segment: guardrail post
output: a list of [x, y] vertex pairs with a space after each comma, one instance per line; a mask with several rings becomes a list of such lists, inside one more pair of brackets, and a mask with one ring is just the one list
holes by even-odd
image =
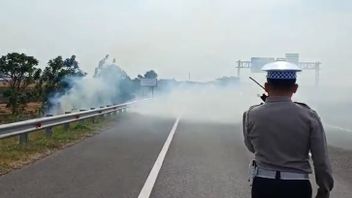
[[19, 141], [21, 145], [28, 143], [28, 133], [23, 133], [25, 134], [21, 134], [19, 137]]
[[[108, 112], [107, 117], [111, 117], [112, 113], [109, 113]], [[110, 107], [112, 105], [106, 105], [106, 107]]]
[[[49, 127], [45, 129], [46, 136], [49, 138], [52, 136], [53, 130], [52, 132], [52, 127]], [[54, 115], [50, 114], [47, 114], [46, 117], [51, 117]]]
[[[65, 123], [64, 126], [64, 130], [67, 130], [65, 131], [69, 130], [70, 125], [68, 124], [70, 123]], [[65, 112], [65, 114], [70, 114], [72, 112]]]
[[127, 111], [127, 108], [125, 107], [123, 107], [121, 112], [124, 113], [128, 112]]
[[[113, 113], [112, 113], [115, 117], [117, 114], [117, 108], [115, 107]], [[113, 106], [115, 106], [118, 104], [114, 103]]]
[[[104, 114], [102, 113], [101, 117], [104, 118]], [[104, 108], [104, 106], [100, 106], [100, 108]]]
[[[78, 122], [81, 124], [85, 123], [84, 122], [84, 119], [82, 119]], [[82, 112], [87, 111], [85, 109], [81, 109], [78, 111]]]
[[[94, 115], [92, 118], [91, 116], [92, 123], [95, 123], [96, 122], [95, 117]], [[95, 108], [90, 108], [90, 110], [95, 110]]]

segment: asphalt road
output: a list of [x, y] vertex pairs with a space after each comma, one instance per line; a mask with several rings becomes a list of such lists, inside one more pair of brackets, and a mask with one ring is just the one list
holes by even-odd
[[[24, 168], [0, 177], [0, 198], [75, 198], [79, 197], [90, 198], [136, 198], [145, 184], [149, 174], [172, 128], [176, 118], [161, 118], [130, 113], [123, 117], [120, 117], [102, 133], [67, 148]], [[208, 122], [195, 122], [181, 119], [169, 148], [150, 196], [154, 198], [243, 198], [250, 197], [250, 189], [247, 182], [247, 166], [251, 157], [243, 145], [241, 132], [239, 124], [228, 124]], [[337, 198], [351, 197], [352, 193], [350, 191], [352, 184], [336, 175], [337, 187], [332, 197]]]
[[159, 177], [153, 190], [151, 197], [156, 198], [173, 198], [177, 197], [198, 198], [221, 198], [249, 197], [249, 187], [247, 182], [247, 173], [248, 163], [250, 158], [243, 145], [242, 140], [238, 134], [237, 125], [232, 125], [181, 121], [174, 139], [159, 175]]
[[164, 119], [158, 119], [135, 115], [131, 115], [119, 119], [111, 126], [102, 133], [48, 157], [22, 169], [0, 177], [0, 198], [6, 198], [92, 198], [137, 197], [154, 162], [170, 130], [174, 120]]

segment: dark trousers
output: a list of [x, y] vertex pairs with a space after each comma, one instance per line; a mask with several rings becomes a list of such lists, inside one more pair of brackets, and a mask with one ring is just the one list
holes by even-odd
[[257, 177], [256, 177], [253, 182], [252, 189], [252, 198], [312, 198], [312, 188], [309, 180], [291, 180], [269, 179]]

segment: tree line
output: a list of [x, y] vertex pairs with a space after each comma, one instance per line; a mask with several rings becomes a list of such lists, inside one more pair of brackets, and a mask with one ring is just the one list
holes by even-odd
[[[2, 95], [7, 99], [7, 106], [13, 115], [17, 115], [21, 113], [29, 102], [42, 102], [42, 109], [49, 104], [49, 99], [55, 94], [62, 94], [69, 90], [71, 85], [67, 79], [71, 77], [83, 77], [88, 74], [81, 69], [75, 55], [67, 58], [60, 56], [50, 60], [48, 62], [44, 69], [38, 67], [39, 62], [35, 57], [27, 55], [23, 53], [18, 53], [14, 52], [0, 57], [0, 77], [7, 82], [8, 86]], [[144, 76], [140, 75], [132, 81], [137, 83], [142, 78], [156, 78], [157, 76], [156, 72], [150, 69]]]

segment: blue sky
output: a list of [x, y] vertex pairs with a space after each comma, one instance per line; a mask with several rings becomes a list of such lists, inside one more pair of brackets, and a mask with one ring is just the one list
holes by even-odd
[[129, 73], [134, 76], [151, 68], [155, 68], [162, 77], [167, 78], [186, 79], [190, 71], [194, 80], [209, 80], [221, 76], [237, 75], [233, 63], [239, 59], [249, 59], [253, 56], [282, 56], [287, 52], [299, 52], [303, 60], [318, 60], [323, 62], [322, 78], [328, 79], [331, 74], [339, 76], [339, 71], [351, 74], [350, 61], [352, 54], [352, 22], [352, 2], [347, 0], [258, 0], [220, 0], [216, 1], [206, 0], [180, 0], [176, 1], [156, 0], [45, 0], [28, 0], [24, 1], [0, 0], [0, 54], [16, 51], [24, 52], [35, 56], [41, 60], [41, 65], [45, 65], [48, 60], [59, 55], [68, 56], [75, 53], [79, 58], [82, 66], [86, 71], [91, 72], [99, 60], [107, 53], [117, 58], [119, 64]]

